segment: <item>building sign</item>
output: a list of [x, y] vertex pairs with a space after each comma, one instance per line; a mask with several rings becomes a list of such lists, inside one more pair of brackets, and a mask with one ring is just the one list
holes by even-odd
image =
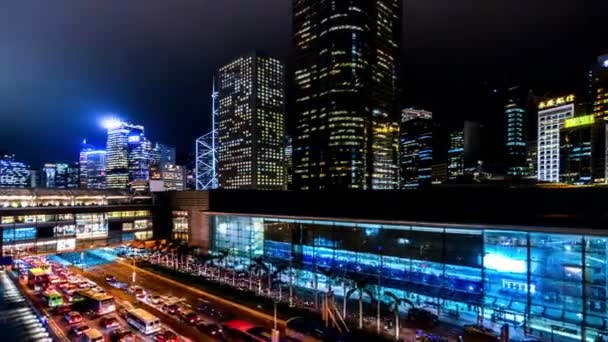
[[571, 94], [566, 96], [565, 96], [547, 100], [545, 101], [541, 101], [539, 104], [538, 108], [541, 109], [545, 109], [559, 106], [571, 103], [573, 103], [575, 99], [575, 95]]
[[581, 126], [585, 125], [589, 125], [594, 123], [594, 116], [592, 115], [585, 115], [587, 116], [582, 116], [571, 118], [566, 119], [564, 123], [564, 128], [569, 128]]

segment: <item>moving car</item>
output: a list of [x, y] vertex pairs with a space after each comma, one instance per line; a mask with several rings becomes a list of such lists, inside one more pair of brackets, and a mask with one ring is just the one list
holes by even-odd
[[225, 337], [224, 336], [223, 329], [221, 325], [216, 323], [209, 323], [199, 322], [196, 327], [200, 331], [204, 334], [220, 339], [224, 339]]
[[179, 311], [179, 315], [182, 320], [187, 323], [194, 324], [198, 323], [200, 319], [197, 313], [191, 310], [187, 309], [188, 310], [181, 310]]
[[107, 329], [116, 328], [120, 326], [120, 324], [117, 318], [112, 316], [108, 317], [105, 317], [101, 318], [100, 322], [100, 326], [105, 329]]
[[170, 331], [165, 331], [163, 332], [157, 333], [155, 336], [155, 342], [179, 342], [179, 340], [178, 336], [174, 333]]
[[114, 282], [116, 281], [116, 277], [112, 275], [107, 274], [105, 278], [106, 282]]
[[135, 342], [135, 336], [131, 330], [127, 328], [123, 328], [112, 331], [111, 335], [111, 340], [114, 342]]
[[104, 338], [102, 334], [96, 329], [89, 329], [84, 332], [84, 341], [87, 342], [103, 342]]
[[68, 313], [64, 316], [64, 317], [67, 323], [71, 325], [72, 324], [77, 324], [82, 322], [82, 317], [80, 313], [76, 311], [72, 311]]
[[158, 304], [162, 301], [162, 297], [158, 295], [148, 295], [146, 298], [147, 301], [153, 304]]
[[179, 308], [179, 305], [177, 304], [163, 304], [162, 308], [162, 312], [163, 311], [169, 314], [174, 315], [176, 314]]
[[89, 326], [85, 324], [79, 324], [72, 327], [71, 332], [76, 336], [80, 336], [87, 330], [89, 330]]

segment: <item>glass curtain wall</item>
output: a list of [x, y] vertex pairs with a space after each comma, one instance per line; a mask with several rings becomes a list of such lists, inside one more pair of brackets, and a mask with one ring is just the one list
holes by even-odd
[[329, 221], [320, 221], [220, 215], [212, 216], [214, 252], [227, 251], [229, 264], [235, 267], [247, 267], [255, 257], [262, 257], [274, 269], [292, 267], [295, 286], [326, 292], [330, 285], [336, 295], [341, 296], [354, 279], [364, 278], [368, 288], [381, 300], [389, 301], [383, 294], [389, 291], [439, 315], [457, 319], [464, 324], [484, 322], [499, 329], [506, 322], [514, 329], [521, 329], [538, 336], [593, 341], [598, 335], [606, 333], [608, 316], [606, 310], [606, 266], [608, 242], [604, 237], [519, 231], [452, 228], [400, 225], [386, 225]]

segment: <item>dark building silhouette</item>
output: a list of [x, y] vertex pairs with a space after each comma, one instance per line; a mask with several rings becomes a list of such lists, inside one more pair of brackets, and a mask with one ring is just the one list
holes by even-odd
[[398, 105], [397, 101], [401, 32], [402, 1], [396, 0], [356, 0], [346, 1], [294, 0], [293, 5], [293, 21], [295, 65], [293, 78], [295, 99], [294, 171], [293, 180], [295, 188], [304, 190], [327, 189], [393, 189], [398, 187], [397, 147], [398, 143]]

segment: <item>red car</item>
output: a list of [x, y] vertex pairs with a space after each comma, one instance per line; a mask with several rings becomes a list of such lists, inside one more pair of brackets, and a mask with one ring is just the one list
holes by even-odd
[[71, 305], [67, 304], [69, 305], [62, 305], [57, 307], [53, 310], [53, 314], [56, 315], [64, 315], [72, 311]]
[[117, 328], [121, 325], [116, 317], [102, 317], [100, 321], [100, 326], [105, 329]]
[[75, 311], [74, 311], [67, 313], [64, 317], [68, 324], [75, 324], [80, 323], [82, 322], [82, 318], [81, 314]]
[[179, 340], [178, 336], [174, 333], [170, 331], [163, 331], [165, 332], [157, 333], [155, 336], [155, 341], [158, 342], [179, 342]]
[[85, 331], [89, 329], [89, 327], [85, 324], [79, 324], [77, 325], [72, 327], [71, 331], [75, 336], [79, 336], [83, 334]]

